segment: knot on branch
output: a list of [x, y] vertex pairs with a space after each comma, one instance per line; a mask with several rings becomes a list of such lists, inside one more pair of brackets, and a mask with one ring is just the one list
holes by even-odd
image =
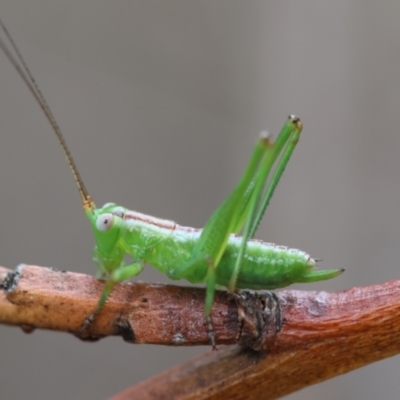
[[239, 321], [241, 325], [240, 335], [237, 342], [244, 347], [249, 347], [255, 350], [260, 350], [268, 348], [268, 342], [275, 339], [277, 333], [282, 329], [282, 322], [280, 300], [278, 296], [274, 293], [266, 291], [261, 292], [241, 291], [232, 295], [237, 306]]

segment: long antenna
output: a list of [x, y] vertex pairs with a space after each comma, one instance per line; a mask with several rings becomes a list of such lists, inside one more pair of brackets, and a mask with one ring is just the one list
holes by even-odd
[[82, 199], [84, 210], [96, 208], [84, 184], [62, 133], [46, 100], [28, 67], [17, 46], [9, 32], [0, 18], [0, 25], [10, 44], [18, 59], [16, 59], [0, 36], [0, 48], [14, 67], [42, 109], [54, 132], [57, 137], [65, 155], [68, 164], [70, 168]]

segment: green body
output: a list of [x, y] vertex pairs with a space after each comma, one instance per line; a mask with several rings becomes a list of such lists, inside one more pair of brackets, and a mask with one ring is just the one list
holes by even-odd
[[[117, 205], [107, 204], [102, 208], [96, 210], [94, 223], [100, 215], [110, 215], [113, 221], [112, 226], [108, 232], [98, 232], [95, 226], [95, 234], [98, 244], [94, 251], [95, 259], [101, 272], [105, 275], [109, 275], [121, 265], [124, 254], [129, 254], [133, 260], [146, 262], [173, 279], [181, 279], [175, 277], [174, 273], [178, 266], [187, 263], [193, 254], [200, 237], [202, 230], [178, 225], [171, 221], [156, 218], [125, 209]], [[305, 252], [253, 239], [247, 241], [246, 251], [244, 256], [236, 283], [236, 288], [244, 288], [256, 290], [263, 289], [273, 289], [287, 286], [293, 283], [308, 281], [309, 273], [313, 271], [316, 265], [315, 261]], [[242, 240], [240, 236], [231, 234], [228, 239], [227, 245], [216, 270], [216, 284], [228, 286], [232, 275]], [[181, 277], [192, 283], [205, 283], [209, 265], [205, 262]]]

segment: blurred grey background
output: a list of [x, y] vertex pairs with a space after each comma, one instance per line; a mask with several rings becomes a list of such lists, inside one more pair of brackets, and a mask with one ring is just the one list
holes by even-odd
[[[201, 227], [234, 185], [244, 167], [259, 132], [267, 128], [276, 134], [290, 112], [302, 117], [305, 126], [301, 141], [279, 186], [257, 236], [264, 239], [304, 250], [324, 260], [322, 267], [345, 267], [347, 272], [335, 280], [299, 287], [315, 290], [337, 290], [400, 278], [400, 132], [398, 119], [400, 112], [400, 3], [395, 1], [376, 2], [346, 1], [190, 1], [178, 0], [101, 2], [95, 1], [29, 1], [1, 0], [0, 15], [15, 38], [61, 126], [87, 186], [98, 205], [112, 201], [144, 213], [175, 220], [180, 224]], [[91, 261], [93, 241], [90, 227], [81, 210], [80, 200], [62, 153], [41, 111], [4, 56], [0, 54], [0, 106], [1, 264], [11, 268], [22, 262], [94, 274], [95, 268]], [[115, 337], [95, 343], [82, 343], [70, 335], [44, 331], [27, 335], [17, 328], [0, 326], [1, 359], [0, 376], [1, 397], [9, 399], [103, 399], [210, 348], [176, 348], [130, 345]], [[400, 390], [400, 357], [395, 357], [296, 393], [287, 399], [396, 399]], [[154, 282], [168, 280], [149, 267], [139, 279]]]

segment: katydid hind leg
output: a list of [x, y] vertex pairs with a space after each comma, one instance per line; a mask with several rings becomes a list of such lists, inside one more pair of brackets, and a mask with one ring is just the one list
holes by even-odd
[[[300, 120], [294, 116], [290, 116], [282, 129], [275, 142], [267, 150], [261, 163], [255, 179], [251, 184], [253, 185], [251, 196], [240, 218], [245, 221], [245, 225], [241, 243], [235, 263], [234, 269], [229, 283], [228, 290], [232, 293], [235, 288], [241, 265], [246, 249], [248, 239], [252, 237], [261, 219], [276, 186], [283, 172], [298, 141], [302, 126]], [[273, 173], [271, 180], [267, 183], [269, 175], [278, 158], [277, 165]], [[262, 195], [265, 189], [265, 196]]]
[[[205, 308], [205, 314], [210, 338], [213, 348], [215, 348], [215, 335], [212, 323], [211, 315], [211, 311], [215, 290], [216, 279], [215, 270], [225, 250], [229, 237], [237, 228], [242, 210], [246, 207], [245, 203], [251, 196], [252, 190], [251, 186], [257, 176], [259, 165], [265, 154], [269, 149], [271, 145], [268, 136], [263, 135], [257, 142], [245, 171], [242, 176], [237, 185], [225, 201], [220, 205], [207, 222], [194, 249], [192, 256], [187, 262], [173, 270], [169, 271], [168, 276], [173, 279], [178, 279], [185, 278], [191, 281], [206, 281], [207, 285]], [[204, 263], [207, 263], [207, 272], [205, 277], [197, 277], [196, 275], [200, 269], [204, 269]]]
[[[269, 184], [262, 201], [258, 203], [263, 210], [262, 212], [258, 211], [257, 216], [254, 223], [257, 227], [261, 219], [276, 186], [287, 164], [297, 142], [303, 125], [297, 117], [290, 115], [278, 136], [275, 142], [270, 141], [268, 132], [262, 132], [261, 136], [268, 140], [269, 145], [266, 150], [263, 162], [258, 172], [250, 183], [243, 197], [241, 208], [236, 226], [234, 232], [238, 233], [243, 226], [249, 214], [251, 208], [251, 199], [254, 195], [258, 200], [261, 196], [261, 193], [267, 181], [268, 176], [271, 169], [282, 150], [288, 142], [291, 149], [289, 152], [281, 157], [282, 162], [280, 161]], [[258, 187], [259, 193], [254, 194], [256, 190], [257, 182], [259, 182]], [[257, 230], [253, 226], [252, 231]], [[252, 237], [254, 233], [250, 235]]]
[[277, 185], [286, 167], [299, 140], [302, 129], [302, 124], [299, 118], [290, 115], [288, 122], [293, 124], [293, 129], [291, 134], [286, 141], [285, 136], [284, 128], [278, 138], [276, 143], [279, 143], [282, 139], [283, 152], [281, 157], [278, 162], [278, 163], [257, 211], [250, 233], [250, 237], [253, 237], [256, 231], [268, 205], [273, 195]]

